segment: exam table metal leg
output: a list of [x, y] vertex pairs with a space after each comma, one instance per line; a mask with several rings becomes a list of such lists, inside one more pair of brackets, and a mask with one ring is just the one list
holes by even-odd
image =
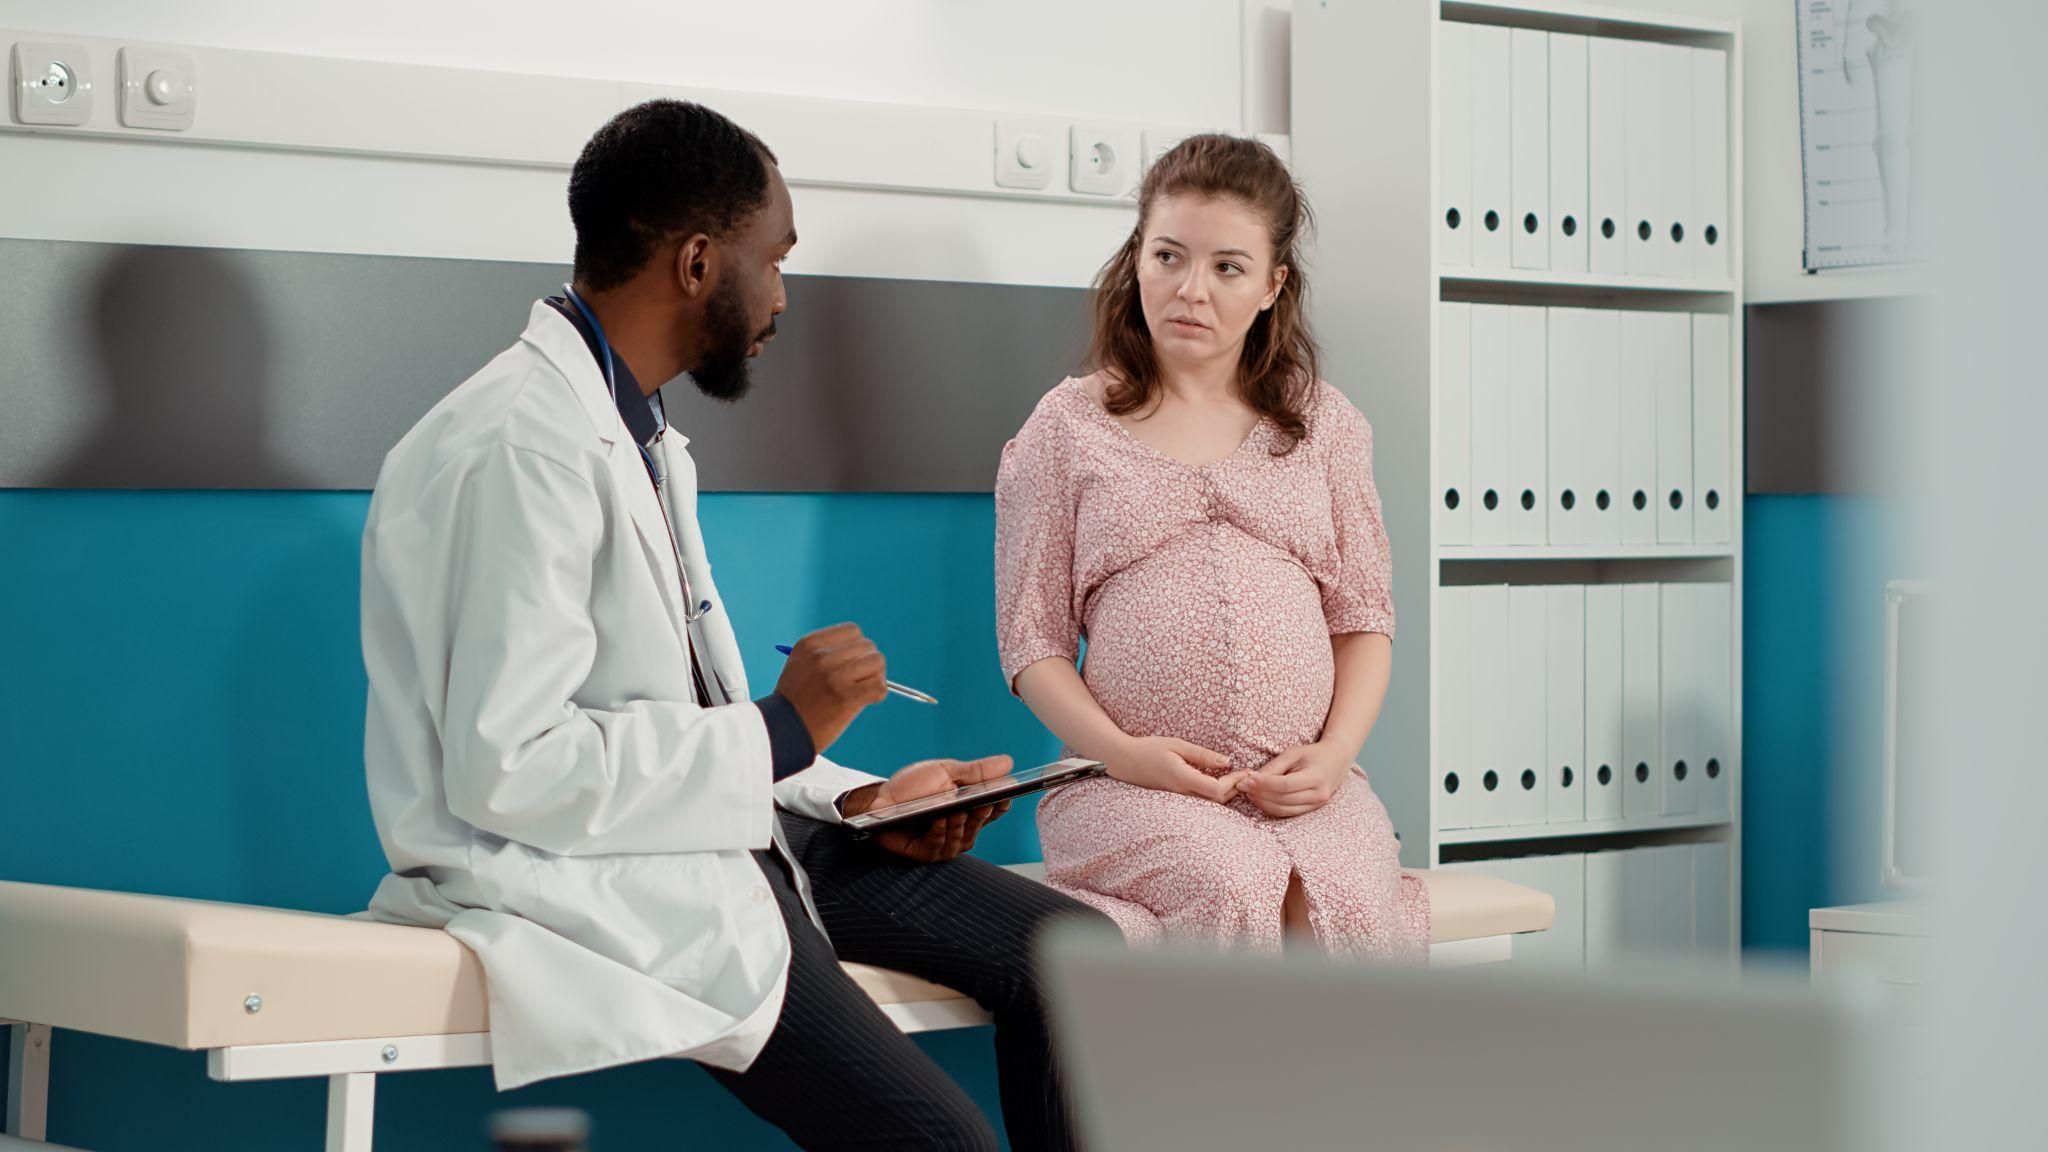
[[16, 1022], [10, 1029], [10, 1053], [8, 1072], [5, 1134], [26, 1140], [41, 1141], [46, 1140], [47, 1118], [47, 1099], [51, 1050], [51, 1029], [45, 1025]]
[[371, 1152], [375, 1109], [375, 1073], [350, 1073], [329, 1076], [326, 1152]]

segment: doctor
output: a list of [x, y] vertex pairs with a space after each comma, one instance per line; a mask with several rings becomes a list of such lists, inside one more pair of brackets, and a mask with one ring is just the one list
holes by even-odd
[[596, 133], [573, 168], [568, 196], [576, 233], [574, 284], [534, 306], [521, 340], [448, 395], [387, 455], [368, 515], [362, 566], [364, 651], [370, 682], [365, 753], [372, 810], [392, 869], [372, 901], [378, 919], [443, 927], [477, 953], [487, 974], [494, 1059], [500, 1088], [660, 1056], [688, 1056], [804, 1148], [977, 1149], [997, 1146], [982, 1113], [841, 971], [839, 957], [905, 971], [967, 991], [993, 1012], [1005, 1127], [1016, 1150], [1071, 1146], [1030, 955], [1033, 936], [1052, 917], [1093, 915], [1048, 889], [962, 854], [994, 810], [947, 818], [924, 832], [856, 842], [838, 825], [842, 816], [1007, 772], [1007, 759], [923, 762], [880, 780], [819, 756], [883, 690], [884, 659], [853, 624], [814, 633], [798, 644], [772, 692], [753, 700], [696, 519], [697, 477], [684, 437], [664, 421], [659, 387], [683, 373], [708, 396], [737, 401], [786, 304], [779, 266], [797, 240], [790, 197], [767, 146], [714, 111], [660, 100], [626, 111]]

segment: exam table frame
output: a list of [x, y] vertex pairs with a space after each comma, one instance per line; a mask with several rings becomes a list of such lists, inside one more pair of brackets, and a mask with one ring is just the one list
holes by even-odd
[[[484, 1066], [492, 1061], [488, 1031], [294, 1043], [270, 1043], [206, 1048], [208, 1077], [221, 1082], [322, 1078], [328, 1082], [325, 1152], [372, 1152], [377, 1077], [420, 1070]], [[29, 1141], [46, 1140], [48, 1091], [52, 1066], [52, 1026], [34, 1021], [0, 1020], [10, 1033], [5, 1133]], [[972, 1027], [990, 1023], [990, 1016], [971, 998], [957, 997], [879, 1004], [884, 1014], [906, 1034]], [[1507, 961], [1512, 956], [1514, 933], [1435, 942], [1430, 947], [1430, 966], [1448, 968]], [[1012, 870], [1042, 880], [1042, 865], [1019, 865]]]

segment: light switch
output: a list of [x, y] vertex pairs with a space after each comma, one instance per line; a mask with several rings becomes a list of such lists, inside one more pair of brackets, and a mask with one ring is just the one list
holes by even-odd
[[196, 75], [193, 60], [188, 53], [145, 47], [129, 46], [121, 49], [119, 55], [120, 87], [119, 111], [121, 123], [127, 127], [166, 130], [182, 130], [191, 128], [196, 102]]
[[1031, 119], [1004, 118], [996, 122], [995, 183], [1001, 187], [1024, 189], [1044, 189], [1050, 187], [1056, 155], [1053, 149], [1058, 127], [1053, 122]]
[[83, 45], [52, 42], [23, 42], [15, 44], [12, 56], [13, 112], [16, 122], [29, 125], [78, 126], [88, 123], [93, 109], [93, 80], [90, 57]]

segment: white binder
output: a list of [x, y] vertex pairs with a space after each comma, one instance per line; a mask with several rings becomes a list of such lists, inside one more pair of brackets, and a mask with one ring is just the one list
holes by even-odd
[[1471, 134], [1472, 151], [1471, 164], [1473, 222], [1472, 237], [1472, 265], [1483, 268], [1506, 268], [1510, 266], [1511, 132], [1510, 97], [1510, 30], [1498, 26], [1472, 25], [1469, 30], [1472, 85]]
[[1694, 921], [1694, 869], [1691, 845], [1680, 844], [1649, 849], [1656, 871], [1656, 909], [1655, 948], [1668, 955], [1686, 955], [1692, 952]]
[[1662, 44], [1632, 40], [1626, 44], [1626, 195], [1627, 217], [1626, 272], [1634, 276], [1657, 276], [1665, 273], [1664, 257], [1670, 242], [1661, 234], [1661, 223], [1667, 216], [1663, 195], [1663, 90], [1659, 73], [1664, 63]]
[[1470, 304], [1471, 440], [1470, 452], [1471, 544], [1485, 546], [1507, 545], [1514, 535], [1508, 509], [1512, 508], [1510, 432], [1510, 308], [1504, 305]]
[[1620, 851], [1588, 852], [1583, 858], [1584, 892], [1584, 952], [1586, 965], [1590, 970], [1611, 967], [1621, 961], [1626, 950], [1623, 936], [1624, 869], [1629, 853]]
[[1622, 851], [1622, 932], [1624, 953], [1635, 959], [1661, 955], [1665, 950], [1665, 926], [1659, 848], [1637, 848]]
[[1471, 643], [1469, 723], [1471, 770], [1476, 776], [1468, 811], [1471, 827], [1498, 827], [1509, 823], [1509, 795], [1506, 768], [1509, 756], [1508, 656], [1509, 605], [1507, 585], [1472, 586], [1466, 590]]
[[1624, 759], [1623, 652], [1623, 587], [1601, 583], [1585, 588], [1584, 675], [1585, 713], [1586, 817], [1587, 821], [1617, 820], [1623, 816], [1624, 777], [1629, 764]]
[[1436, 826], [1440, 831], [1470, 827], [1472, 795], [1470, 764], [1471, 734], [1471, 629], [1468, 588], [1454, 586], [1437, 589], [1436, 646], [1437, 775], [1435, 800]]
[[1583, 400], [1584, 428], [1579, 499], [1587, 515], [1580, 543], [1596, 545], [1620, 544], [1625, 495], [1622, 485], [1620, 326], [1620, 313], [1612, 310], [1588, 310], [1584, 315], [1583, 345], [1585, 366]]
[[1659, 186], [1666, 214], [1660, 226], [1665, 253], [1662, 258], [1664, 275], [1691, 278], [1694, 274], [1693, 239], [1694, 150], [1693, 146], [1694, 112], [1692, 98], [1693, 72], [1693, 49], [1684, 45], [1657, 45], [1662, 59], [1660, 63], [1663, 176]]
[[1627, 248], [1633, 225], [1628, 209], [1626, 144], [1628, 137], [1628, 104], [1627, 87], [1628, 42], [1595, 36], [1588, 43], [1588, 271], [1601, 275], [1620, 275], [1629, 271]]
[[1706, 313], [1692, 315], [1693, 461], [1693, 537], [1698, 544], [1730, 544], [1733, 467], [1731, 447], [1732, 393], [1730, 321], [1727, 315]]
[[1547, 822], [1551, 824], [1576, 823], [1586, 819], [1589, 778], [1586, 768], [1584, 727], [1586, 718], [1585, 679], [1586, 589], [1579, 585], [1558, 585], [1544, 589], [1548, 604], [1546, 740], [1548, 777]]
[[1552, 894], [1556, 903], [1556, 911], [1551, 930], [1553, 953], [1559, 967], [1569, 970], [1583, 969], [1585, 961], [1585, 856], [1579, 852], [1548, 857], [1549, 884], [1544, 889]]
[[1573, 308], [1548, 309], [1548, 365], [1547, 378], [1548, 422], [1547, 470], [1549, 485], [1544, 504], [1547, 511], [1547, 540], [1550, 545], [1576, 545], [1590, 542], [1594, 502], [1584, 474], [1588, 456], [1585, 441], [1589, 426], [1587, 417], [1586, 310]]
[[1655, 312], [1625, 311], [1620, 314], [1619, 394], [1620, 426], [1620, 484], [1616, 495], [1619, 507], [1621, 543], [1633, 545], [1658, 542], [1657, 461], [1658, 316]]
[[1518, 826], [1545, 824], [1548, 810], [1547, 740], [1547, 679], [1548, 589], [1538, 585], [1509, 586], [1508, 703], [1508, 758], [1505, 784], [1509, 795], [1508, 824]]
[[1549, 159], [1550, 269], [1560, 272], [1581, 273], [1588, 271], [1588, 42], [1585, 36], [1552, 33], [1549, 37]]
[[1698, 586], [1695, 618], [1698, 656], [1699, 714], [1699, 753], [1703, 760], [1699, 789], [1699, 810], [1708, 815], [1724, 817], [1730, 815], [1735, 756], [1732, 703], [1734, 690], [1733, 659], [1734, 633], [1731, 586], [1725, 582]]
[[1703, 763], [1698, 751], [1696, 715], [1699, 689], [1697, 677], [1695, 586], [1691, 584], [1666, 584], [1661, 588], [1660, 687], [1660, 717], [1663, 782], [1662, 811], [1664, 815], [1690, 815], [1698, 811], [1698, 776]]
[[1471, 210], [1472, 178], [1472, 121], [1473, 81], [1470, 62], [1470, 24], [1445, 21], [1438, 23], [1439, 45], [1438, 138], [1439, 164], [1438, 262], [1448, 266], [1468, 266], [1472, 261], [1471, 233], [1475, 222]]
[[1696, 956], [1710, 963], [1728, 963], [1736, 960], [1737, 946], [1733, 909], [1730, 846], [1724, 842], [1691, 845], [1693, 881], [1693, 951]]
[[1447, 301], [1439, 305], [1439, 385], [1435, 440], [1439, 484], [1434, 509], [1437, 543], [1447, 546], [1468, 545], [1472, 539], [1471, 456], [1472, 446], [1471, 305]]
[[1512, 963], [1518, 967], [1577, 970], [1585, 964], [1586, 901], [1585, 856], [1574, 854], [1519, 857], [1509, 862], [1508, 880], [1552, 895], [1556, 912], [1550, 930], [1520, 936], [1514, 941]]
[[1546, 542], [1548, 528], [1545, 501], [1547, 485], [1547, 353], [1546, 310], [1538, 306], [1509, 306], [1509, 481], [1511, 489], [1508, 510], [1510, 544], [1540, 546]]
[[1667, 544], [1685, 544], [1693, 542], [1693, 422], [1691, 328], [1685, 313], [1652, 313], [1656, 333], [1653, 343], [1657, 390], [1657, 542]]
[[1549, 46], [1546, 32], [1515, 28], [1511, 34], [1511, 263], [1516, 269], [1545, 270], [1550, 267], [1549, 242], [1552, 225], [1549, 208]]
[[1692, 208], [1695, 223], [1688, 240], [1692, 253], [1692, 273], [1701, 279], [1718, 280], [1730, 277], [1731, 219], [1729, 205], [1726, 53], [1719, 49], [1697, 48], [1691, 50], [1693, 66], [1694, 156], [1693, 168], [1694, 188]]
[[1657, 769], [1661, 759], [1659, 721], [1660, 644], [1659, 589], [1655, 584], [1631, 584], [1623, 587], [1623, 760], [1625, 766], [1622, 787], [1624, 817], [1632, 820], [1653, 818], [1661, 813], [1663, 774]]

